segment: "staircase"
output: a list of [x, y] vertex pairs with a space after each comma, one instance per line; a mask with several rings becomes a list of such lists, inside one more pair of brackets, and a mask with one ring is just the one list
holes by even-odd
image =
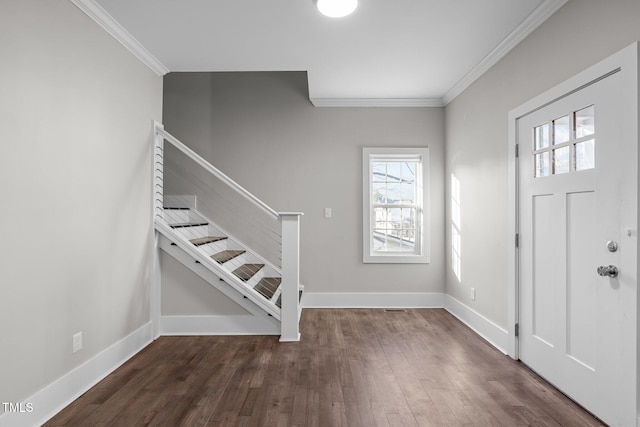
[[[302, 213], [278, 213], [229, 178], [164, 130], [161, 124], [154, 122], [155, 146], [155, 169], [154, 173], [155, 193], [155, 227], [160, 236], [159, 247], [199, 274], [213, 286], [253, 313], [260, 310], [280, 324], [281, 341], [299, 341], [299, 331], [298, 327], [301, 310], [302, 287], [299, 283], [299, 220]], [[281, 266], [275, 265], [208, 218], [196, 209], [197, 196], [164, 195], [165, 140], [169, 142], [207, 172], [217, 177], [241, 196], [281, 223]], [[195, 270], [195, 264], [212, 274], [206, 274]]]

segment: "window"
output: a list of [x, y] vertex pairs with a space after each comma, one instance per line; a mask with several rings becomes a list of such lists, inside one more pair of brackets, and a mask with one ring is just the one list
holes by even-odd
[[429, 153], [428, 148], [363, 148], [363, 263], [429, 263], [428, 221], [428, 173]]
[[534, 172], [536, 178], [581, 171], [595, 168], [595, 109], [592, 105], [538, 126], [533, 129], [533, 152], [535, 165]]

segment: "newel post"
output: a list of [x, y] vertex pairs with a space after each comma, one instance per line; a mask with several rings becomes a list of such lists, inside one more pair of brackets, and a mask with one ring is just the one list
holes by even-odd
[[281, 296], [281, 336], [280, 341], [285, 342], [300, 341], [299, 324], [300, 309], [299, 294], [299, 277], [300, 219], [303, 214], [294, 212], [292, 213], [280, 213], [280, 218], [282, 230], [282, 280], [281, 287], [282, 291]]

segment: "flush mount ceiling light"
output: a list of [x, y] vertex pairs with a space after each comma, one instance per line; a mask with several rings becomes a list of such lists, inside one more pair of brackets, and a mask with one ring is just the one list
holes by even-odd
[[317, 7], [320, 12], [324, 15], [329, 17], [338, 18], [346, 16], [352, 13], [356, 9], [357, 5], [357, 0], [317, 0]]

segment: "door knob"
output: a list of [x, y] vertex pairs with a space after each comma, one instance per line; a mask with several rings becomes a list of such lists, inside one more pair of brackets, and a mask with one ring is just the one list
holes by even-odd
[[618, 269], [616, 266], [610, 265], [608, 266], [599, 266], [597, 269], [597, 273], [601, 276], [605, 277], [607, 276], [613, 278], [617, 277], [618, 275]]

